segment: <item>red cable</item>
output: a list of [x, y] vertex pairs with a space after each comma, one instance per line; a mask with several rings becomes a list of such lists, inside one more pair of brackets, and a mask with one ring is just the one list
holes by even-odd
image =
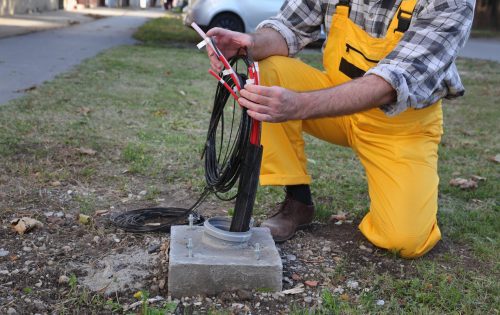
[[238, 97], [231, 87], [228, 85], [226, 81], [225, 81], [217, 74], [211, 69], [210, 68], [209, 73], [219, 81], [220, 84], [221, 82], [224, 86], [231, 94], [236, 101], [238, 101]]
[[[260, 144], [260, 139], [261, 125], [260, 121], [256, 120], [257, 119], [252, 118], [251, 130], [250, 139], [250, 143], [254, 145], [259, 146]], [[255, 85], [258, 85], [258, 75], [254, 63], [248, 70], [249, 74], [249, 78], [253, 80]]]

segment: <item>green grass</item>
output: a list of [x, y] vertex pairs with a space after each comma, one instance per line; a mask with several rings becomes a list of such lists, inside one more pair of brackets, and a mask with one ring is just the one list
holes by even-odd
[[182, 19], [181, 15], [167, 12], [165, 17], [153, 20], [140, 27], [133, 37], [147, 44], [172, 44], [172, 42], [179, 44], [180, 43], [187, 43], [191, 44], [200, 42], [202, 40], [197, 33], [189, 27], [185, 26], [181, 23]]
[[[204, 185], [201, 155], [216, 84], [206, 72], [209, 65], [206, 55], [195, 48], [174, 48], [172, 42], [197, 42], [198, 38], [181, 25], [177, 17], [168, 17], [148, 23], [135, 35], [149, 44], [121, 47], [107, 51], [32, 91], [24, 97], [0, 107], [0, 188], [11, 197], [9, 206], [23, 207], [41, 201], [39, 191], [45, 188], [57, 193], [57, 188], [50, 188], [50, 181], [83, 183], [94, 191], [87, 195], [79, 195], [62, 206], [87, 213], [119, 203], [128, 194], [146, 190], [145, 199], [169, 198], [168, 192], [187, 192], [193, 196], [198, 195]], [[447, 247], [439, 255], [426, 257], [410, 262], [414, 273], [403, 275], [389, 271], [378, 274], [368, 267], [362, 267], [356, 275], [370, 285], [370, 290], [357, 295], [346, 291], [350, 298], [346, 300], [329, 288], [324, 289], [322, 307], [311, 311], [320, 314], [406, 313], [411, 314], [494, 314], [499, 312], [499, 204], [499, 165], [488, 159], [500, 152], [498, 133], [498, 120], [500, 116], [500, 64], [492, 62], [459, 60], [458, 64], [467, 92], [465, 97], [452, 101], [444, 101], [445, 131], [440, 149], [439, 174], [441, 179], [438, 217]], [[349, 149], [328, 145], [307, 136], [308, 167], [313, 179], [312, 189], [318, 209], [317, 219], [324, 222], [332, 213], [345, 212], [358, 221], [367, 211], [369, 203], [364, 172], [353, 152]], [[256, 217], [264, 217], [283, 196], [282, 187], [260, 187], [258, 193], [255, 208]], [[449, 185], [449, 180], [457, 176], [466, 177], [477, 175], [488, 178], [476, 190], [464, 191]], [[119, 309], [117, 302], [103, 300], [90, 294], [79, 298], [81, 310], [93, 303]], [[317, 66], [321, 65], [320, 55], [301, 55], [304, 61]], [[338, 269], [330, 277], [336, 281], [347, 271], [348, 265], [339, 264]], [[82, 155], [76, 150], [82, 147], [95, 149], [95, 156]], [[296, 307], [294, 313], [308, 315], [310, 310]], [[59, 206], [60, 200], [55, 197], [44, 204]], [[380, 298], [386, 302], [384, 306], [375, 305]], [[6, 201], [0, 199], [0, 209], [7, 206]], [[228, 202], [220, 208], [231, 209]], [[389, 253], [388, 259], [399, 261]], [[19, 195], [20, 185], [25, 192]]]

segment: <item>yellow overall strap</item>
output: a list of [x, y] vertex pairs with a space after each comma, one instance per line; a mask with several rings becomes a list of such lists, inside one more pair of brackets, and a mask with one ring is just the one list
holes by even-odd
[[336, 14], [339, 15], [349, 18], [350, 9], [351, 7], [350, 0], [339, 0], [339, 2], [335, 5], [336, 9]]
[[387, 33], [390, 34], [394, 32], [398, 32], [403, 33], [409, 28], [413, 14], [415, 6], [416, 6], [417, 0], [403, 0], [400, 5], [395, 17], [391, 23]]

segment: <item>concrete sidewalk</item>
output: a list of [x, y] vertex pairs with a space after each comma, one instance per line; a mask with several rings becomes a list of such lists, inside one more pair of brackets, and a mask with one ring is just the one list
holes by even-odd
[[131, 9], [121, 9], [101, 7], [91, 9], [83, 8], [75, 10], [61, 10], [38, 13], [26, 14], [10, 16], [0, 16], [0, 38], [10, 37], [42, 31], [79, 25], [97, 20], [103, 18], [127, 15], [147, 16], [154, 12], [164, 12], [158, 7], [145, 10]]
[[[57, 75], [66, 72], [86, 59], [94, 56], [105, 49], [121, 45], [134, 44], [135, 40], [131, 37], [136, 29], [150, 19], [165, 16], [163, 9], [156, 8], [144, 10], [116, 9], [99, 8], [82, 10], [74, 15], [62, 12], [53, 12], [54, 14], [40, 14], [53, 22], [53, 27], [62, 27], [69, 20], [66, 18], [74, 19], [77, 15], [81, 24], [76, 23], [72, 26], [31, 33], [21, 36], [13, 36], [0, 39], [0, 105], [23, 95], [23, 91], [53, 78]], [[88, 17], [89, 14], [107, 18], [98, 18]]]

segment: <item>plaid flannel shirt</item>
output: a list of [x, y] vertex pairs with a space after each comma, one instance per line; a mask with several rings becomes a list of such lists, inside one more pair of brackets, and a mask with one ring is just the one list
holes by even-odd
[[[402, 112], [408, 108], [424, 108], [444, 97], [449, 99], [464, 95], [464, 89], [454, 62], [459, 49], [463, 47], [470, 32], [475, 0], [418, 0], [409, 28], [393, 51], [365, 74], [375, 74], [385, 79], [397, 91], [397, 100], [392, 104], [388, 104], [380, 107], [386, 114], [391, 116]], [[277, 16], [262, 22], [257, 28], [271, 28], [279, 32], [287, 42], [290, 56], [294, 56], [307, 44], [318, 39], [322, 23], [328, 35], [337, 0], [286, 0]], [[351, 0], [350, 19], [372, 36], [380, 38], [384, 36], [402, 0]]]

